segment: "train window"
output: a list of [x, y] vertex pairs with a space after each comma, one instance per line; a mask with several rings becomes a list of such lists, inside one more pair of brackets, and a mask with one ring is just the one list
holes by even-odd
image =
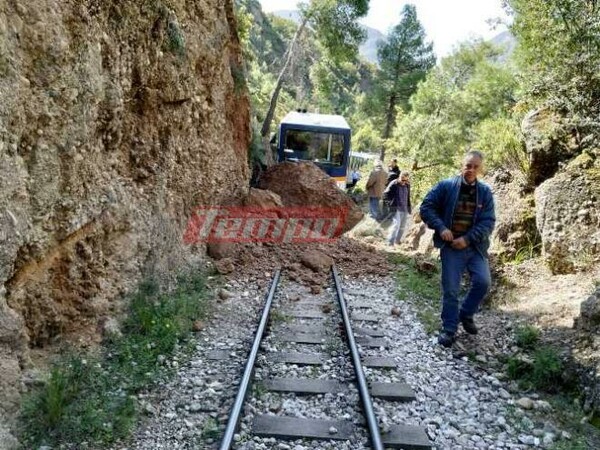
[[311, 131], [291, 130], [287, 130], [285, 134], [284, 145], [285, 143], [284, 153], [290, 158], [313, 161], [317, 163], [333, 166], [341, 166], [343, 163], [344, 135], [333, 133], [323, 133]]

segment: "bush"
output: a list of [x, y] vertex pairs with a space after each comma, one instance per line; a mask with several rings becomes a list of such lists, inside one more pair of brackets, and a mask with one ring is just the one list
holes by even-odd
[[535, 351], [531, 360], [523, 358], [510, 357], [507, 362], [507, 372], [510, 378], [514, 379], [519, 381], [522, 387], [529, 389], [533, 388], [550, 392], [558, 392], [563, 386], [562, 376], [563, 368], [563, 364], [555, 349], [551, 347], [544, 347]]
[[518, 346], [523, 349], [533, 349], [538, 342], [540, 335], [540, 331], [536, 328], [530, 325], [527, 325], [520, 327], [515, 330], [515, 341]]

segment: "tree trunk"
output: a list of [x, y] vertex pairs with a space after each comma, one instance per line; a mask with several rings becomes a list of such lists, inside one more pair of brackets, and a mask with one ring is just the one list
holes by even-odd
[[395, 117], [396, 101], [396, 95], [392, 94], [390, 98], [389, 104], [386, 113], [386, 124], [383, 136], [383, 139], [389, 139], [394, 126]]
[[[384, 131], [383, 136], [384, 143], [391, 135], [394, 126], [396, 105], [396, 95], [392, 94], [390, 98], [389, 104], [386, 113], [386, 123]], [[380, 159], [383, 163], [385, 155], [385, 148], [383, 145], [380, 151]]]
[[[285, 61], [278, 76], [277, 82], [271, 97], [268, 110], [261, 128], [262, 141], [267, 143], [267, 147], [265, 149], [267, 155], [271, 155], [271, 150], [268, 144], [269, 140], [269, 136], [270, 129], [278, 99], [283, 83], [286, 72], [292, 60], [294, 53], [296, 44], [305, 29], [308, 19], [308, 17], [304, 17], [293, 38], [288, 49]], [[272, 155], [271, 157], [267, 156], [267, 161], [273, 160]]]

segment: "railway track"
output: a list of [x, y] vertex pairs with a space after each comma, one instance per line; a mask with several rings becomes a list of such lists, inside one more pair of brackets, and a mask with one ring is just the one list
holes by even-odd
[[[335, 265], [332, 269], [332, 286], [322, 294], [291, 295], [281, 288], [282, 270], [276, 271], [265, 299], [264, 306], [219, 449], [244, 448], [244, 442], [253, 437], [268, 438], [274, 445], [281, 440], [309, 440], [319, 442], [346, 441], [351, 449], [368, 448], [379, 450], [390, 448], [417, 450], [432, 449], [424, 428], [408, 425], [385, 426], [383, 433], [372, 401], [408, 402], [416, 399], [411, 387], [403, 383], [379, 381], [387, 378], [377, 373], [396, 370], [396, 361], [384, 355], [387, 344], [384, 331], [377, 327], [380, 317], [369, 313], [370, 304], [358, 301], [347, 305]], [[302, 397], [307, 406], [307, 411], [290, 417], [281, 405], [269, 406], [268, 412], [257, 413], [258, 408], [251, 405], [262, 392], [285, 397]], [[241, 422], [245, 425], [245, 439], [236, 433]], [[251, 414], [244, 409], [253, 409]]]

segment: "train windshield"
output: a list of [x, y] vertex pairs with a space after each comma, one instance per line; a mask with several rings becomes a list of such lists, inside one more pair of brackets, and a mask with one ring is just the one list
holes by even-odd
[[343, 166], [344, 142], [344, 136], [341, 134], [299, 130], [286, 130], [284, 140], [284, 151], [286, 159], [291, 159], [308, 160], [320, 164], [324, 164], [330, 166]]

